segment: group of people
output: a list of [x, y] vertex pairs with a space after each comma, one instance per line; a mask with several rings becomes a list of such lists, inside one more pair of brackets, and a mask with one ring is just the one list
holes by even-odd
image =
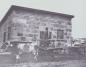
[[38, 52], [38, 45], [36, 41], [29, 43], [13, 43], [15, 44], [8, 42], [7, 41], [4, 45], [7, 47], [3, 50], [8, 50], [10, 46], [11, 50], [10, 49], [11, 53], [11, 54], [16, 56], [16, 60], [19, 60], [21, 58], [21, 54], [26, 53], [32, 53], [34, 55], [34, 59], [37, 60]]

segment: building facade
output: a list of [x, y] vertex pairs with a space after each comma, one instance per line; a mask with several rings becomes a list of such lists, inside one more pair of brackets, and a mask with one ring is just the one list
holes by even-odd
[[47, 47], [51, 46], [56, 48], [57, 47], [64, 47], [68, 44], [66, 43], [71, 43], [71, 36], [72, 28], [72, 24], [71, 20], [73, 17], [74, 16], [70, 15], [59, 13], [52, 12], [40, 10], [29, 8], [22, 7], [18, 6], [12, 6], [9, 10], [5, 17], [2, 20], [0, 24], [0, 45], [4, 45], [2, 44], [8, 41], [11, 43], [12, 42], [24, 42], [22, 43], [37, 41], [40, 46], [43, 47]]

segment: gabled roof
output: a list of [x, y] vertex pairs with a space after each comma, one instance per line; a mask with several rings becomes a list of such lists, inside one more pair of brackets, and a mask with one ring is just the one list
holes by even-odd
[[24, 7], [12, 5], [2, 20], [1, 19], [0, 27], [1, 27], [3, 23], [4, 25], [4, 23], [7, 19], [10, 14], [11, 14], [13, 10], [23, 10], [29, 12], [29, 11], [32, 12], [40, 13], [44, 14], [57, 15], [65, 17], [70, 18], [70, 19], [74, 17], [75, 16], [71, 15], [60, 13], [52, 12], [43, 10], [35, 9]]

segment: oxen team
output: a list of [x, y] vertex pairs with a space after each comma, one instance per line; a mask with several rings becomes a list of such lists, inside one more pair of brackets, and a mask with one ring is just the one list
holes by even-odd
[[[16, 46], [16, 48], [13, 48], [18, 52], [14, 54], [16, 56], [16, 60], [19, 60], [20, 59], [20, 55], [24, 53], [32, 53], [34, 55], [34, 59], [37, 60], [38, 52], [38, 45], [36, 41], [35, 42], [29, 43], [18, 43]], [[12, 48], [14, 45], [8, 42], [6, 43], [7, 45], [5, 50], [9, 49], [7, 48], [10, 47]], [[19, 50], [16, 50], [17, 49]], [[12, 52], [12, 54], [13, 54], [13, 53]]]
[[[18, 59], [20, 54], [25, 53], [23, 52], [32, 53], [34, 55], [34, 59], [37, 60], [38, 52], [38, 47], [37, 49], [38, 45], [37, 42], [31, 42], [33, 43], [24, 44], [20, 43], [22, 44], [18, 44], [17, 48], [20, 50], [19, 53], [19, 55], [16, 55], [17, 60]], [[25, 47], [26, 47], [26, 48], [25, 49]], [[28, 50], [25, 50], [26, 49]]]

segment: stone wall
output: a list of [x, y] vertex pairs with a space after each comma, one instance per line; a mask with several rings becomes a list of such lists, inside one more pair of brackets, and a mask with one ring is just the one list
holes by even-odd
[[[71, 24], [71, 20], [65, 17], [56, 15], [54, 16], [55, 15], [44, 14], [40, 14], [39, 12], [39, 14], [32, 12], [17, 11], [13, 11], [12, 13], [7, 20], [3, 25], [1, 29], [0, 36], [1, 37], [0, 40], [2, 43], [3, 39], [3, 34], [5, 30], [7, 32], [8, 33], [8, 27], [11, 27], [10, 36], [10, 40], [19, 41], [32, 41], [30, 40], [34, 39], [34, 35], [36, 39], [40, 39], [40, 31], [45, 31], [45, 28], [48, 27], [49, 31], [52, 32], [52, 36], [51, 38], [52, 40], [56, 40], [62, 44], [64, 45], [65, 44], [68, 42], [70, 42], [71, 38], [71, 27], [72, 29]], [[63, 39], [59, 39], [57, 40], [57, 30], [59, 29], [64, 31], [64, 37]], [[7, 36], [9, 35], [7, 33]]]

